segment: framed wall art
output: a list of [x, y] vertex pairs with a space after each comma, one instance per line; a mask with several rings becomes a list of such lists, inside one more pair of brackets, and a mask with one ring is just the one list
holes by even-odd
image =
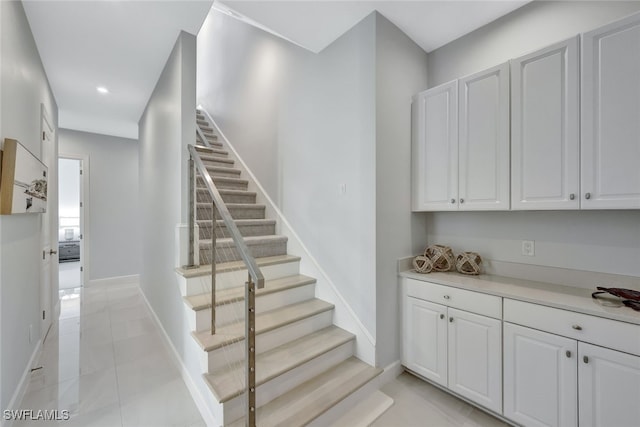
[[46, 166], [34, 155], [16, 140], [7, 138], [4, 142], [1, 165], [0, 182], [0, 214], [4, 215], [24, 213], [45, 213], [47, 206], [47, 197], [48, 171]]

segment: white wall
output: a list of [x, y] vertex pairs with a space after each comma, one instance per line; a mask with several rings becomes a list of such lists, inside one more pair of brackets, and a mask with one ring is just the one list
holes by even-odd
[[[332, 280], [371, 334], [375, 335], [375, 83], [375, 15], [369, 16], [318, 55], [213, 10], [207, 18], [198, 37], [198, 100], [213, 117], [313, 255]], [[346, 184], [346, 194], [340, 195], [340, 184]]]
[[495, 21], [428, 54], [429, 88], [446, 82], [490, 67], [562, 40], [569, 38], [640, 10], [640, 1], [534, 1]]
[[376, 360], [379, 366], [385, 366], [400, 358], [399, 349], [399, 320], [397, 284], [397, 259], [423, 250], [426, 225], [423, 215], [411, 214], [411, 197], [411, 96], [427, 88], [427, 54], [393, 24], [381, 15], [377, 15], [376, 24], [376, 256], [377, 308], [376, 312], [377, 332]]
[[58, 172], [59, 218], [64, 218], [59, 221], [58, 240], [62, 241], [66, 240], [65, 235], [65, 229], [73, 229], [73, 236], [71, 240], [79, 240], [80, 228], [75, 226], [67, 226], [63, 225], [63, 221], [71, 221], [79, 223], [80, 215], [80, 160], [72, 159], [64, 159], [60, 158], [58, 162]]
[[188, 189], [181, 186], [182, 168], [188, 168], [182, 158], [187, 146], [195, 141], [195, 47], [196, 41], [195, 36], [182, 32], [179, 36], [139, 123], [140, 146], [139, 169], [142, 253], [142, 263], [140, 285], [143, 292], [183, 361], [191, 370], [192, 378], [200, 378], [202, 373], [197, 362], [186, 360], [185, 346], [194, 341], [187, 332], [189, 328], [175, 270], [175, 256], [176, 252], [175, 229], [181, 222], [182, 196]]
[[[41, 215], [26, 214], [0, 217], [0, 355], [0, 408], [5, 409], [14, 395], [24, 372], [37, 345], [37, 339], [30, 343], [28, 331], [31, 324], [36, 332], [40, 330], [40, 307]], [[1, 69], [0, 138], [16, 138], [39, 158], [41, 153], [40, 138], [41, 103], [45, 107], [57, 125], [57, 106], [49, 85], [21, 2], [0, 2], [1, 18], [0, 31], [2, 65]], [[56, 165], [49, 165], [50, 178], [49, 209], [53, 215], [57, 215], [57, 196]], [[57, 156], [57, 140], [53, 149]]]
[[[640, 277], [640, 216], [637, 211], [609, 211], [589, 212], [573, 211], [569, 212], [503, 212], [443, 213], [424, 214], [428, 229], [428, 244], [440, 243], [453, 245], [455, 251], [470, 250], [478, 252], [484, 257], [496, 260], [627, 275]], [[428, 59], [429, 87], [433, 86], [482, 69], [552, 43], [592, 29], [640, 9], [640, 2], [588, 2], [533, 2], [498, 20], [429, 54]], [[535, 240], [536, 257], [521, 256], [521, 239]]]
[[89, 280], [101, 279], [140, 274], [140, 195], [138, 183], [138, 155], [139, 145], [136, 140], [64, 129], [59, 130], [59, 155], [85, 155], [89, 157], [89, 198], [90, 218], [88, 218], [89, 270]]

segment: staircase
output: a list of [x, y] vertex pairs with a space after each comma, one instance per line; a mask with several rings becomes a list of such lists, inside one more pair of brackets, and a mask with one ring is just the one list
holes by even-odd
[[[287, 253], [287, 237], [276, 235], [276, 221], [265, 217], [266, 207], [256, 202], [256, 192], [249, 191], [249, 181], [244, 178], [203, 114], [197, 111], [197, 124], [211, 147], [197, 143], [196, 148], [265, 278], [265, 287], [256, 291], [256, 342], [257, 426], [332, 425], [351, 408], [378, 389], [374, 379], [382, 372], [354, 357], [355, 336], [333, 324], [333, 305], [315, 297], [315, 279], [299, 273], [300, 258]], [[214, 401], [216, 421], [223, 425], [243, 426], [246, 407], [244, 399], [244, 283], [248, 274], [221, 220], [217, 220], [215, 247], [217, 263], [216, 286], [216, 335], [210, 335], [210, 254], [212, 242], [211, 220], [213, 213], [210, 196], [201, 177], [196, 178], [196, 216], [199, 229], [199, 254], [201, 267], [191, 270], [177, 269], [184, 278], [183, 294], [192, 336], [199, 349], [204, 380]]]

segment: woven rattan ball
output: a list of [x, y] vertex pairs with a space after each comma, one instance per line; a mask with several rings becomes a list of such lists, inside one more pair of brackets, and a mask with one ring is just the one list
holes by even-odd
[[457, 256], [456, 264], [456, 268], [458, 272], [463, 274], [470, 275], [479, 275], [481, 270], [481, 266], [482, 260], [478, 253], [472, 252], [463, 252]]
[[431, 272], [433, 268], [433, 263], [428, 257], [421, 255], [418, 256], [413, 259], [413, 266], [416, 272], [421, 273], [427, 273]]
[[453, 252], [451, 248], [447, 246], [441, 245], [436, 244], [428, 247], [425, 251], [425, 255], [432, 261], [433, 265], [433, 270], [441, 272], [448, 271], [455, 269], [455, 260]]

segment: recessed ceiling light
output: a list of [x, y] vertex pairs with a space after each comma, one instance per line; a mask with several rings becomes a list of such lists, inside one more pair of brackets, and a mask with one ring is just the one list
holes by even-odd
[[100, 86], [96, 87], [96, 89], [99, 93], [104, 94], [108, 94], [109, 92], [109, 91], [106, 87], [102, 86]]

